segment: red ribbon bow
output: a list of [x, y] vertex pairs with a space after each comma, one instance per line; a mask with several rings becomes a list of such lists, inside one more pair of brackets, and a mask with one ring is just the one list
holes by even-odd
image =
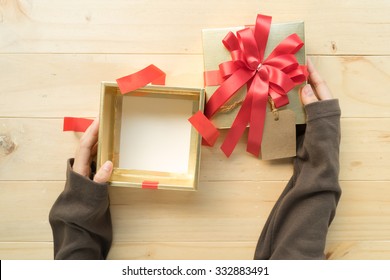
[[243, 85], [247, 84], [247, 93], [242, 105], [221, 147], [226, 156], [230, 156], [248, 124], [250, 124], [248, 138], [247, 151], [256, 156], [260, 153], [267, 104], [269, 96], [278, 108], [289, 103], [287, 93], [297, 85], [305, 81], [307, 77], [306, 67], [299, 64], [295, 56], [304, 44], [297, 34], [293, 34], [284, 39], [271, 53], [268, 57], [264, 58], [265, 51], [271, 26], [272, 17], [261, 15], [257, 15], [256, 26], [246, 28], [237, 32], [237, 36], [230, 31], [222, 41], [231, 54], [232, 60], [219, 64], [219, 73], [224, 81], [211, 97], [206, 105], [205, 114], [210, 119]]

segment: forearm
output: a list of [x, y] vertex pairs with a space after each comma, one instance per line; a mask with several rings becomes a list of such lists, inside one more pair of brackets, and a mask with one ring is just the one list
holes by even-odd
[[256, 249], [255, 258], [264, 259], [319, 259], [324, 258], [324, 250], [328, 227], [333, 219], [335, 211], [341, 192], [338, 181], [339, 165], [340, 121], [340, 110], [337, 100], [327, 100], [306, 105], [308, 120], [305, 134], [298, 139], [297, 155], [294, 165], [294, 173], [271, 213], [265, 226]]
[[112, 241], [112, 231], [107, 184], [99, 184], [94, 182], [89, 179], [74, 172], [71, 166], [73, 160], [68, 161], [67, 179], [65, 188], [54, 204], [50, 212], [49, 219], [53, 231], [54, 247], [54, 255], [55, 259], [106, 259]]

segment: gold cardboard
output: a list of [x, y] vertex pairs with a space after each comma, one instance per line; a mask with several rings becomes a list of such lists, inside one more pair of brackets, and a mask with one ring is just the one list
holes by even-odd
[[[187, 190], [196, 190], [198, 182], [200, 159], [201, 137], [195, 129], [191, 127], [190, 145], [189, 150], [190, 152], [187, 173], [181, 173], [162, 172], [150, 170], [132, 170], [119, 168], [120, 147], [119, 142], [120, 136], [123, 96], [120, 92], [116, 83], [110, 82], [102, 82], [101, 93], [99, 140], [97, 163], [97, 169], [106, 161], [111, 160], [115, 168], [109, 181], [110, 186], [130, 187], [141, 188], [144, 181], [153, 181], [158, 182], [158, 189]], [[180, 88], [157, 86], [148, 86], [131, 92], [125, 95], [141, 96], [147, 98], [152, 98], [154, 97], [189, 100], [193, 102], [192, 111], [193, 114], [200, 110], [203, 111], [204, 101], [204, 89], [186, 88]]]
[[[231, 57], [229, 52], [224, 46], [222, 42], [223, 39], [229, 31], [236, 32], [246, 27], [240, 26], [238, 27], [210, 29], [205, 29], [202, 31], [204, 60], [204, 67], [205, 71], [218, 70], [220, 63], [231, 60]], [[304, 22], [295, 22], [293, 23], [278, 23], [272, 24], [265, 53], [265, 59], [272, 51], [283, 39], [292, 34], [296, 33], [304, 43]], [[305, 123], [305, 113], [300, 101], [298, 92], [299, 85], [288, 93], [289, 100], [289, 104], [279, 109], [282, 110], [289, 109], [295, 112], [296, 116], [296, 124], [301, 124]], [[225, 129], [230, 128], [241, 106], [238, 107], [227, 113], [222, 113], [218, 112], [212, 119], [217, 128]], [[238, 101], [243, 100], [246, 94], [246, 85], [235, 94], [227, 104], [231, 104]], [[305, 64], [305, 50], [303, 46], [300, 51], [296, 54], [297, 59], [300, 64]], [[206, 86], [206, 98], [207, 102], [209, 99], [219, 86]], [[270, 111], [269, 106], [266, 110]]]

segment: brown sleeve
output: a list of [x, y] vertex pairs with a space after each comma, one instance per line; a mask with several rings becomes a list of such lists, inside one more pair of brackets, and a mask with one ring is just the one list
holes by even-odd
[[67, 179], [64, 190], [53, 205], [49, 215], [49, 220], [52, 228], [54, 243], [54, 259], [105, 259], [109, 251], [112, 240], [112, 229], [111, 218], [109, 208], [109, 201], [107, 184], [99, 184], [94, 182], [88, 178], [76, 173], [72, 170], [73, 160], [68, 160], [67, 173]]
[[306, 131], [297, 136], [297, 155], [294, 162], [294, 173], [275, 205], [263, 229], [257, 245], [254, 258], [259, 259], [324, 259], [324, 249], [328, 228], [334, 218], [341, 191], [338, 180], [339, 172], [340, 119], [340, 107], [337, 99], [314, 102], [305, 106], [307, 117]]

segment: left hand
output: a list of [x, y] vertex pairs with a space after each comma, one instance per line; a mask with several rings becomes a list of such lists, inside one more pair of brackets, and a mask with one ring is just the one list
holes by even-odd
[[[75, 158], [73, 166], [73, 171], [83, 176], [90, 177], [90, 166], [93, 158], [97, 152], [97, 147], [99, 124], [99, 120], [97, 117], [81, 137], [79, 146], [76, 152]], [[113, 169], [113, 165], [111, 161], [106, 161], [97, 172], [93, 180], [98, 183], [106, 183], [109, 179], [111, 175]]]

